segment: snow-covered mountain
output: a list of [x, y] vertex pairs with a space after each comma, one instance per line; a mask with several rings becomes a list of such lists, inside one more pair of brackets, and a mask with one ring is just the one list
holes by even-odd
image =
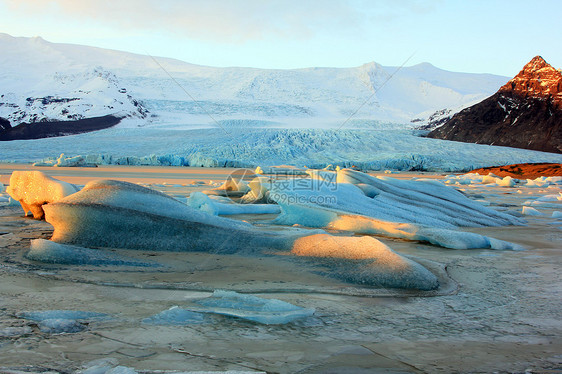
[[23, 122], [31, 123], [57, 120], [62, 121], [103, 116], [111, 114], [121, 117], [134, 117], [140, 119], [146, 118], [146, 109], [124, 89], [115, 74], [105, 68], [87, 63], [87, 56], [83, 56], [83, 63], [67, 58], [63, 52], [50, 47], [54, 45], [39, 38], [15, 38], [0, 33], [0, 47], [2, 51], [0, 58], [0, 116], [9, 120], [13, 126]]
[[[31, 136], [4, 139], [36, 139], [3, 141], [0, 148], [0, 161], [33, 162], [45, 159], [62, 160], [67, 164], [129, 164], [254, 167], [286, 164], [298, 166], [323, 167], [329, 164], [359, 167], [363, 169], [432, 170], [456, 171], [517, 162], [561, 162], [560, 155], [423, 138], [410, 129], [450, 115], [487, 97], [508, 81], [508, 77], [448, 72], [426, 63], [406, 68], [384, 67], [374, 62], [353, 68], [316, 68], [285, 70], [271, 70], [247, 68], [222, 68], [199, 66], [176, 60], [75, 45], [50, 43], [40, 38], [16, 38], [0, 33], [0, 117], [9, 118], [12, 127], [22, 122], [34, 122]], [[42, 139], [45, 127], [51, 132], [46, 136], [77, 134]], [[0, 119], [0, 130], [15, 131]], [[69, 119], [84, 119], [76, 122], [52, 122]], [[92, 128], [104, 129], [83, 134], [82, 127], [89, 132]], [[81, 125], [80, 132], [68, 127]]]
[[423, 125], [436, 110], [452, 114], [493, 94], [509, 78], [494, 75], [458, 73], [445, 71], [426, 63], [400, 69], [382, 66], [374, 62], [353, 68], [313, 68], [286, 70], [274, 70], [247, 68], [219, 68], [195, 65], [176, 60], [76, 45], [50, 43], [39, 37], [21, 39], [0, 33], [0, 117], [8, 118], [13, 123], [85, 118], [111, 114], [130, 117], [117, 126], [124, 127], [158, 126], [166, 128], [255, 127], [336, 128], [345, 123], [346, 128], [399, 127]]

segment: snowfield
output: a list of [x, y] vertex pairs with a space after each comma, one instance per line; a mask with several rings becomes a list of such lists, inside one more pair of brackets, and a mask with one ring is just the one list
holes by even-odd
[[[139, 117], [138, 107], [130, 105], [138, 100], [152, 112], [150, 118], [140, 122], [148, 126], [178, 126], [191, 129], [195, 125], [214, 126], [220, 120], [249, 120], [278, 122], [287, 127], [314, 127], [338, 126], [353, 114], [353, 119], [391, 123], [404, 125], [414, 120], [416, 125], [422, 124], [437, 111], [450, 110], [457, 111], [489, 96], [509, 79], [505, 77], [483, 74], [469, 74], [444, 71], [426, 63], [400, 69], [382, 66], [373, 61], [353, 68], [310, 68], [283, 70], [246, 68], [219, 68], [195, 65], [176, 60], [75, 45], [51, 43], [40, 38], [16, 38], [0, 33], [0, 46], [3, 52], [0, 61], [5, 73], [0, 80], [2, 91], [0, 115], [14, 121], [30, 118], [60, 118], [65, 115], [90, 116], [96, 111], [111, 114], [122, 112]], [[38, 108], [31, 108], [26, 103], [27, 98], [47, 97], [74, 99], [72, 108], [56, 103]]]

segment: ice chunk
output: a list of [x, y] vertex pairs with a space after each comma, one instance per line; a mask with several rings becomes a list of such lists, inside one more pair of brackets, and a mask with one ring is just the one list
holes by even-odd
[[509, 176], [507, 176], [502, 179], [500, 178], [496, 178], [496, 182], [499, 186], [508, 187], [514, 187], [516, 184], [516, 180]]
[[528, 206], [523, 206], [522, 210], [522, 214], [532, 216], [540, 216], [544, 214], [532, 207]]
[[14, 171], [10, 178], [10, 184], [7, 191], [12, 198], [19, 201], [26, 215], [29, 211], [33, 214], [34, 218], [39, 219], [43, 218], [44, 214], [42, 207], [45, 204], [54, 202], [74, 193], [79, 189], [71, 184], [52, 178], [39, 171]]
[[241, 192], [245, 193], [249, 191], [249, 189], [248, 182], [241, 178], [229, 177], [228, 177], [226, 181], [220, 186], [215, 189], [219, 190], [230, 191]]
[[525, 187], [536, 188], [540, 188], [547, 187], [552, 183], [545, 177], [540, 177], [533, 180], [531, 179], [527, 179], [525, 185]]
[[289, 323], [298, 319], [305, 318], [313, 315], [316, 310], [303, 308], [294, 305], [277, 299], [266, 299], [250, 295], [246, 295], [231, 291], [216, 290], [211, 297], [195, 302], [203, 307], [194, 310], [208, 313], [212, 313], [236, 317], [264, 324], [284, 324]]
[[77, 371], [80, 374], [104, 374], [111, 369], [117, 366], [119, 362], [114, 358], [110, 357], [108, 358], [98, 359], [86, 363], [81, 366], [85, 369]]
[[69, 245], [66, 245], [43, 239], [35, 239], [31, 241], [30, 251], [24, 256], [31, 260], [45, 263], [60, 264], [91, 265], [108, 265], [131, 266], [158, 266], [154, 264], [150, 264], [123, 257], [112, 253], [101, 250], [92, 249]]
[[497, 226], [515, 224], [523, 224], [521, 220], [511, 215], [488, 208], [468, 198], [461, 193], [437, 181], [408, 181], [385, 177], [373, 177], [363, 173], [347, 169], [344, 169], [337, 173], [337, 184], [329, 180], [299, 179], [279, 181], [273, 184], [270, 193], [270, 198], [279, 204], [286, 205], [296, 203], [309, 206], [319, 206], [391, 222], [412, 223], [441, 228], [455, 228], [459, 226]]
[[248, 214], [279, 214], [281, 210], [279, 206], [275, 204], [236, 204], [230, 203], [228, 204], [222, 203], [213, 199], [201, 192], [193, 192], [187, 201], [187, 205], [213, 215], [225, 215]]
[[205, 322], [205, 316], [204, 314], [180, 308], [178, 306], [174, 306], [169, 309], [147, 318], [143, 319], [142, 323], [146, 324], [159, 325], [178, 325], [199, 324]]
[[248, 186], [251, 190], [241, 197], [240, 202], [246, 204], [272, 203], [269, 199], [268, 184], [270, 184], [270, 179], [263, 177], [256, 177], [249, 182]]
[[559, 194], [548, 194], [550, 195], [545, 195], [540, 197], [536, 199], [536, 201], [545, 202], [550, 202], [554, 201], [556, 202], [562, 200], [562, 196]]
[[343, 280], [361, 284], [395, 288], [409, 288], [425, 290], [436, 289], [439, 284], [436, 276], [419, 264], [396, 253], [383, 243], [376, 239], [368, 236], [358, 237], [342, 237], [318, 234], [298, 239], [295, 243], [292, 253], [298, 256], [312, 257], [331, 260], [344, 259], [348, 261], [339, 261], [337, 267], [333, 267], [329, 270], [330, 275]]
[[85, 325], [75, 320], [69, 319], [48, 319], [42, 320], [39, 324], [39, 328], [42, 332], [47, 333], [54, 334], [71, 333], [75, 333], [80, 332], [86, 329]]
[[23, 335], [27, 335], [32, 333], [32, 329], [28, 326], [22, 326], [20, 327], [1, 327], [0, 330], [0, 338], [6, 338], [15, 337]]
[[481, 184], [496, 184], [498, 179], [497, 176], [491, 173], [487, 174], [489, 175], [483, 176]]
[[447, 248], [458, 249], [484, 248], [522, 250], [521, 246], [491, 238], [475, 233], [464, 232], [452, 229], [439, 228], [409, 223], [404, 223], [380, 220], [364, 216], [352, 214], [318, 206], [314, 206], [294, 204], [281, 204], [282, 214], [274, 221], [281, 224], [290, 225], [297, 224], [310, 227], [326, 228], [338, 230], [351, 231], [361, 234], [379, 235], [396, 238], [421, 241]]
[[210, 199], [207, 195], [201, 192], [192, 192], [189, 197], [186, 201], [186, 205], [198, 210], [205, 212], [211, 215], [215, 215], [215, 216], [219, 214], [219, 210], [216, 203]]
[[562, 211], [553, 211], [552, 214], [552, 218], [562, 218]]
[[109, 318], [108, 314], [101, 313], [80, 311], [64, 310], [51, 310], [47, 311], [23, 312], [17, 314], [18, 317], [38, 322], [39, 327], [42, 332], [55, 334], [66, 333], [74, 333], [82, 331], [87, 328], [82, 322], [94, 320], [101, 320]]
[[217, 253], [234, 253], [238, 252], [255, 253], [265, 249], [289, 249], [296, 236], [303, 236], [304, 234], [287, 235], [255, 229], [251, 224], [220, 217], [216, 217], [192, 208], [162, 193], [130, 183], [106, 180], [90, 182], [79, 192], [55, 203], [45, 206], [46, 220], [54, 226], [53, 241], [60, 243], [77, 245], [87, 247], [100, 247], [180, 251], [207, 251]]
[[107, 371], [105, 374], [137, 374], [138, 372], [134, 369], [130, 367], [122, 366], [117, 366]]

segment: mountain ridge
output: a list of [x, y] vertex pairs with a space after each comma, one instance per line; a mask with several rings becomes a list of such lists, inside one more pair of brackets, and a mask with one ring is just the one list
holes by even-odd
[[[383, 66], [373, 61], [357, 67], [345, 68], [316, 67], [297, 69], [222, 68], [191, 64], [179, 60], [78, 45], [53, 43], [40, 38], [17, 38], [3, 34], [0, 38], [0, 61], [4, 74], [0, 76], [1, 98], [0, 117], [9, 118], [13, 125], [30, 120], [37, 113], [37, 120], [58, 121], [65, 120], [63, 111], [78, 118], [85, 118], [126, 113], [127, 118], [118, 127], [212, 128], [217, 126], [216, 122], [241, 121], [255, 121], [276, 122], [280, 127], [301, 128], [338, 128], [343, 122], [348, 126], [385, 126], [390, 123], [397, 124], [405, 128], [412, 128], [427, 120], [433, 114], [444, 109], [455, 112], [492, 94], [497, 86], [506, 82], [508, 78], [494, 75], [449, 72], [425, 63], [399, 69]], [[44, 115], [27, 106], [25, 99], [38, 97], [75, 98], [79, 93], [83, 106], [70, 108], [59, 105], [41, 109]], [[103, 89], [82, 89], [92, 85], [92, 71], [105, 71], [114, 76], [117, 86]], [[144, 117], [138, 114], [134, 102], [141, 103], [150, 114]], [[71, 83], [60, 84], [60, 76], [71, 77]]]
[[498, 145], [558, 153], [562, 153], [562, 74], [550, 65], [540, 56], [535, 56], [518, 74], [504, 85], [492, 96], [475, 105], [462, 110], [441, 126], [429, 133], [427, 137], [456, 141]]

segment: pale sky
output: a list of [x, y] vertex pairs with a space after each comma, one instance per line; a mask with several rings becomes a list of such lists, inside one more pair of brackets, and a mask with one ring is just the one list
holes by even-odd
[[535, 55], [541, 55], [556, 68], [562, 68], [562, 0], [425, 0], [122, 0], [0, 0], [0, 31], [15, 36], [40, 36], [51, 42], [80, 44], [180, 59], [191, 63], [214, 66], [240, 66], [264, 68], [351, 67], [374, 61], [386, 66], [400, 66], [413, 54], [406, 66], [428, 61], [439, 68], [453, 71], [486, 73], [513, 76]]

